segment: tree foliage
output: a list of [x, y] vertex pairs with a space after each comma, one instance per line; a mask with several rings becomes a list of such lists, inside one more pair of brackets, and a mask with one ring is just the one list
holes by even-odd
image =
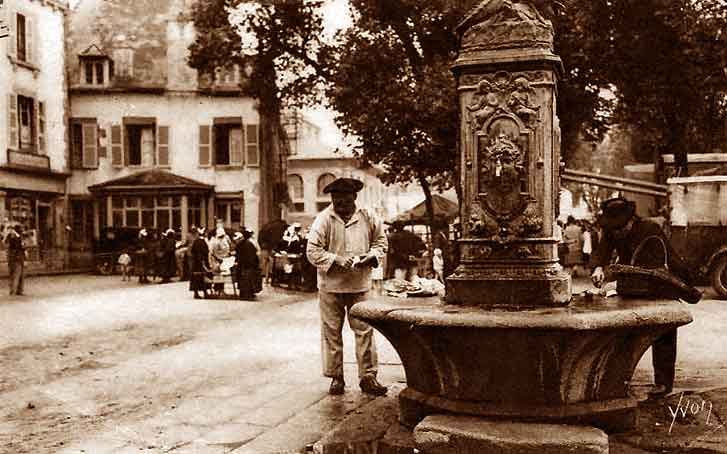
[[[636, 136], [635, 156], [639, 162], [654, 162], [661, 153], [673, 153], [683, 162], [687, 153], [710, 152], [727, 141], [727, 4], [724, 0], [570, 0], [567, 10], [558, 16], [556, 51], [563, 59], [567, 75], [561, 85], [561, 120], [574, 126], [579, 123], [584, 127], [571, 130], [569, 134], [585, 134], [585, 138], [599, 138], [606, 125], [619, 123], [628, 126]], [[600, 90], [609, 90], [615, 96], [611, 102], [598, 97]], [[573, 138], [564, 139], [564, 145]]]
[[354, 25], [341, 36], [342, 52], [338, 55], [327, 92], [331, 107], [338, 113], [336, 120], [343, 131], [358, 138], [357, 154], [364, 162], [381, 165], [386, 170], [381, 179], [388, 183], [418, 182], [423, 189], [429, 218], [433, 222], [432, 187], [442, 189], [452, 185], [457, 159], [458, 104], [455, 79], [448, 68], [456, 55], [457, 41], [453, 30], [464, 15], [464, 8], [447, 1], [390, 0], [384, 1], [350, 0], [354, 14]]
[[286, 107], [314, 102], [319, 99], [321, 81], [325, 74], [325, 67], [318, 63], [318, 54], [325, 52], [327, 48], [321, 41], [323, 22], [318, 10], [322, 2], [315, 0], [288, 0], [280, 2], [236, 0], [200, 0], [193, 5], [192, 14], [197, 34], [196, 41], [191, 45], [189, 63], [193, 67], [207, 73], [236, 64], [249, 70], [249, 75], [242, 84], [243, 94], [258, 100], [261, 128], [261, 189], [264, 203], [269, 204], [264, 211], [271, 218], [280, 218], [280, 204], [287, 201], [286, 176], [286, 163], [289, 147], [280, 116]]

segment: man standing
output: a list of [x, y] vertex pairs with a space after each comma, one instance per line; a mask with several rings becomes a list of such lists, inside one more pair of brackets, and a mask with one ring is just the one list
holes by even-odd
[[[609, 264], [614, 249], [618, 256], [619, 263], [627, 265], [631, 264], [647, 268], [663, 267], [666, 252], [669, 271], [690, 286], [692, 279], [690, 270], [671, 246], [660, 226], [652, 221], [642, 219], [635, 215], [635, 203], [622, 198], [613, 198], [603, 202], [601, 206], [602, 213], [598, 221], [603, 230], [603, 237], [596, 247], [593, 259], [594, 270], [591, 277], [595, 286], [601, 288], [605, 279], [603, 267]], [[656, 388], [650, 394], [655, 396], [668, 394], [672, 390], [674, 380], [677, 343], [677, 332], [676, 328], [656, 339], [652, 347], [652, 356]], [[655, 237], [663, 241], [664, 247], [651, 240]], [[633, 256], [639, 248], [638, 257]]]
[[4, 240], [7, 246], [7, 254], [9, 273], [9, 295], [23, 295], [23, 286], [25, 251], [22, 240], [22, 228], [18, 223], [13, 226], [9, 226]]
[[[326, 186], [323, 192], [331, 194], [332, 204], [317, 215], [308, 236], [307, 257], [317, 269], [321, 323], [321, 344], [323, 368], [323, 375], [332, 379], [329, 394], [343, 394], [345, 385], [343, 366], [343, 347], [342, 330], [347, 311], [355, 304], [366, 299], [372, 284], [371, 271], [385, 255], [387, 244], [381, 221], [377, 219], [367, 210], [356, 208], [357, 193], [364, 187], [361, 181], [349, 178], [339, 178]], [[364, 322], [348, 315], [348, 323], [354, 333], [360, 387], [363, 392], [374, 395], [384, 395], [388, 389], [376, 380], [378, 363], [372, 328]]]
[[422, 254], [426, 250], [426, 246], [421, 238], [417, 235], [404, 229], [404, 223], [400, 221], [394, 221], [391, 225], [392, 232], [389, 237], [389, 260], [391, 261], [394, 272], [394, 277], [399, 280], [407, 280], [411, 281], [418, 273], [417, 260]]

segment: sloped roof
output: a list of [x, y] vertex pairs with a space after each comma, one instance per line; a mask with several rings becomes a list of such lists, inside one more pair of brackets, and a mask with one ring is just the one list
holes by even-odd
[[[437, 194], [433, 194], [432, 199], [435, 221], [438, 222], [444, 221], [449, 222], [455, 219], [459, 214], [459, 207], [457, 203]], [[419, 204], [395, 217], [394, 221], [400, 221], [409, 224], [427, 224], [429, 223], [426, 211], [425, 199]]]
[[91, 44], [91, 45], [80, 53], [79, 52], [79, 56], [90, 57], [107, 57], [107, 55], [96, 45], [95, 44]]
[[[169, 45], [167, 37], [167, 25], [169, 20], [175, 18], [180, 12], [180, 0], [80, 0], [69, 16], [66, 37], [69, 55], [78, 55], [94, 45], [112, 59], [117, 59], [116, 49], [131, 49], [133, 56], [130, 62], [123, 64], [131, 69], [123, 75], [118, 71], [122, 66], [117, 67], [115, 83], [133, 87], [166, 87], [168, 74], [167, 53]], [[81, 70], [77, 59], [66, 59], [71, 85], [80, 79]]]
[[133, 189], [141, 191], [146, 190], [171, 189], [203, 190], [205, 191], [213, 189], [213, 186], [160, 169], [152, 169], [139, 172], [90, 186], [88, 188], [91, 192], [104, 190], [108, 191]]

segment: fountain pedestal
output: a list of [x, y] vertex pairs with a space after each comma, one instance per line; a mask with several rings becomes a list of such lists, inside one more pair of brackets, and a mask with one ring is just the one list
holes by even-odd
[[632, 428], [635, 420], [636, 401], [628, 395], [628, 383], [640, 358], [658, 336], [693, 320], [684, 306], [678, 302], [595, 297], [589, 301], [577, 296], [568, 307], [513, 311], [443, 304], [438, 298], [384, 298], [362, 302], [353, 307], [351, 315], [364, 319], [384, 335], [398, 352], [406, 373], [407, 387], [400, 395], [400, 421], [412, 427], [429, 414], [452, 413], [518, 420], [594, 425], [612, 432]]

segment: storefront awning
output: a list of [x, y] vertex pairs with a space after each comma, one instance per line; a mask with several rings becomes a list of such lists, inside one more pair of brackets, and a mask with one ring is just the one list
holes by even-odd
[[178, 191], [182, 192], [199, 191], [207, 192], [213, 190], [214, 186], [210, 185], [160, 169], [152, 169], [143, 171], [87, 187], [90, 192], [123, 192], [136, 191], [140, 192], [166, 190], [167, 191]]

